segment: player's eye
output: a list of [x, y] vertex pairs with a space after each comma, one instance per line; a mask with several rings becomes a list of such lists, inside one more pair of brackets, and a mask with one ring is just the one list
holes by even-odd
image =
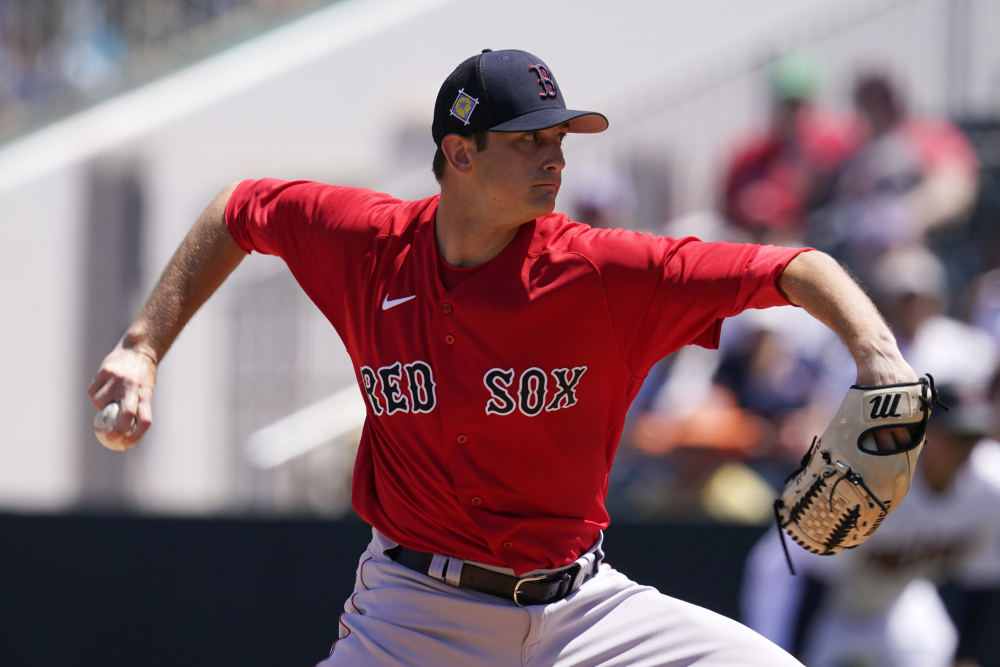
[[536, 133], [534, 132], [529, 132], [522, 136], [522, 140], [529, 141], [535, 141], [536, 139]]

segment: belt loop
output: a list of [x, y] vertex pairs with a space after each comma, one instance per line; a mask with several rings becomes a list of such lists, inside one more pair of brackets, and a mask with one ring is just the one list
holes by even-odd
[[581, 565], [573, 580], [571, 590], [576, 591], [586, 579], [590, 577], [595, 566], [596, 559], [593, 553], [588, 553], [576, 561]]
[[428, 576], [429, 576], [440, 581], [445, 581], [444, 571], [448, 561], [448, 557], [438, 554], [434, 554], [427, 572]]
[[449, 557], [445, 567], [445, 582], [454, 587], [459, 587], [460, 583], [462, 570], [464, 566], [464, 561], [461, 559]]

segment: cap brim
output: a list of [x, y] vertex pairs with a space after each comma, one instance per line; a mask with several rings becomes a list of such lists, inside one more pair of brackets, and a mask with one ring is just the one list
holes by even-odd
[[604, 115], [594, 112], [551, 108], [547, 108], [530, 112], [490, 128], [491, 131], [504, 132], [528, 132], [546, 129], [569, 122], [569, 133], [598, 133], [608, 129], [609, 123]]

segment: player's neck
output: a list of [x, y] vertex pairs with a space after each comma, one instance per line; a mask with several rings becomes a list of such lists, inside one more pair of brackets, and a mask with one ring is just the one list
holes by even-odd
[[514, 238], [523, 221], [509, 220], [484, 206], [471, 202], [458, 201], [453, 197], [447, 197], [443, 193], [437, 210], [435, 224], [435, 237], [438, 249], [447, 264], [457, 267], [469, 267], [478, 265], [497, 257]]

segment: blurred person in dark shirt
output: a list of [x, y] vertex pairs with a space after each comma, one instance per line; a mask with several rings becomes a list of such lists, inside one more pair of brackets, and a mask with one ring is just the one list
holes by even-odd
[[828, 199], [837, 170], [845, 159], [857, 149], [862, 135], [859, 123], [845, 115], [817, 107], [812, 101], [817, 82], [817, 65], [803, 54], [785, 56], [776, 62], [771, 71], [772, 115], [769, 125], [740, 144], [729, 161], [724, 178], [721, 208], [731, 222], [749, 232], [755, 241], [800, 246], [809, 213]]

